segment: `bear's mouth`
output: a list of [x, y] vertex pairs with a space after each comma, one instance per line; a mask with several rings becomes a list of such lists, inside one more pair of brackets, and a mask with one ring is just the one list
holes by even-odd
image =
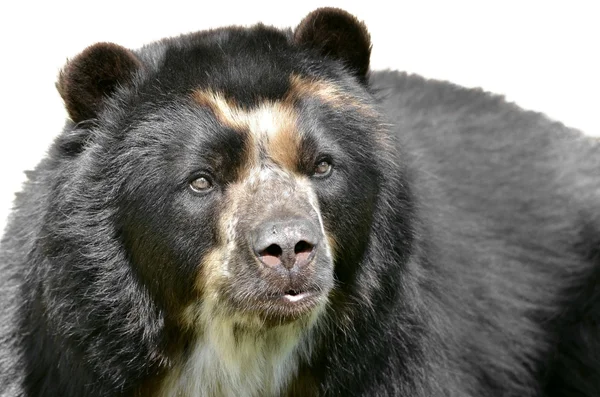
[[318, 299], [319, 292], [310, 290], [289, 289], [284, 292], [268, 294], [266, 299], [272, 302], [277, 302], [279, 301], [283, 304], [307, 304]]
[[293, 289], [287, 291], [283, 294], [282, 298], [287, 301], [293, 303], [299, 302], [305, 299], [309, 299], [313, 293], [308, 291], [301, 291]]
[[289, 323], [310, 315], [315, 311], [315, 309], [323, 303], [326, 294], [318, 290], [306, 289], [288, 289], [282, 292], [280, 291], [266, 294], [256, 300], [253, 306], [254, 311], [264, 320], [266, 324], [279, 325]]
[[268, 263], [258, 261], [254, 251], [244, 253], [249, 256], [237, 257], [232, 263], [238, 264], [230, 268], [237, 272], [218, 291], [222, 303], [230, 307], [229, 313], [238, 312], [245, 318], [259, 320], [258, 324], [269, 327], [317, 317], [329, 300], [329, 295], [333, 287], [333, 262], [327, 252], [324, 244], [314, 245], [320, 252], [310, 252], [309, 259], [299, 266], [295, 265], [289, 268], [280, 264], [273, 266]]

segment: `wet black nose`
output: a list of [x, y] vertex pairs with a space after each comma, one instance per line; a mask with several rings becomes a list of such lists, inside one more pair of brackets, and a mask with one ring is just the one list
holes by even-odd
[[298, 218], [290, 218], [282, 220], [272, 220], [261, 223], [254, 231], [253, 240], [253, 248], [255, 253], [262, 263], [270, 267], [282, 266], [289, 270], [296, 266], [301, 267], [309, 263], [313, 256], [320, 239], [319, 227], [308, 219]]

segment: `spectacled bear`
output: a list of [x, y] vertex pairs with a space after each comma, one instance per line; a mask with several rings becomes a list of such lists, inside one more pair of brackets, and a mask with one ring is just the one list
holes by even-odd
[[70, 119], [18, 196], [1, 245], [0, 388], [3, 396], [227, 396], [246, 397], [271, 396], [600, 396], [600, 143], [541, 115], [521, 109], [498, 96], [395, 71], [369, 72], [370, 38], [364, 24], [342, 10], [326, 8], [311, 12], [295, 29], [281, 30], [265, 26], [223, 28], [166, 39], [133, 51], [111, 43], [94, 44], [66, 64], [56, 83]]

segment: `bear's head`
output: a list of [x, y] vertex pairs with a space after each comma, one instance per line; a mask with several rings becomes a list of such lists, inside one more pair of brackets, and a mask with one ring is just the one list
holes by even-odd
[[[144, 293], [160, 321], [157, 326], [202, 333], [209, 324], [225, 324], [233, 329], [263, 329], [292, 324], [306, 330], [344, 291], [353, 287], [368, 244], [381, 179], [382, 153], [389, 145], [367, 83], [370, 43], [365, 27], [352, 16], [337, 9], [320, 9], [308, 15], [294, 31], [282, 31], [260, 25], [252, 28], [226, 28], [167, 39], [134, 51], [109, 43], [96, 44], [68, 62], [57, 83], [72, 122], [56, 145], [64, 162], [69, 162], [69, 183], [54, 205], [71, 209], [56, 223], [55, 235], [77, 228], [80, 235], [61, 242], [61, 256], [67, 243], [82, 246], [72, 252], [96, 261], [94, 285], [84, 287], [106, 298], [101, 289], [118, 286], [126, 278]], [[133, 297], [117, 291], [106, 303], [107, 307]], [[110, 258], [111, 268], [100, 260]]]

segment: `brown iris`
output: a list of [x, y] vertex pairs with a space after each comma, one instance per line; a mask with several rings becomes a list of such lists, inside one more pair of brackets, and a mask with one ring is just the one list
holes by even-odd
[[209, 179], [205, 177], [199, 177], [190, 182], [190, 186], [192, 190], [198, 193], [204, 193], [212, 189], [213, 186]]
[[329, 175], [332, 169], [332, 166], [330, 162], [326, 160], [321, 160], [323, 161], [318, 162], [314, 170], [314, 176], [319, 177], [324, 177]]

